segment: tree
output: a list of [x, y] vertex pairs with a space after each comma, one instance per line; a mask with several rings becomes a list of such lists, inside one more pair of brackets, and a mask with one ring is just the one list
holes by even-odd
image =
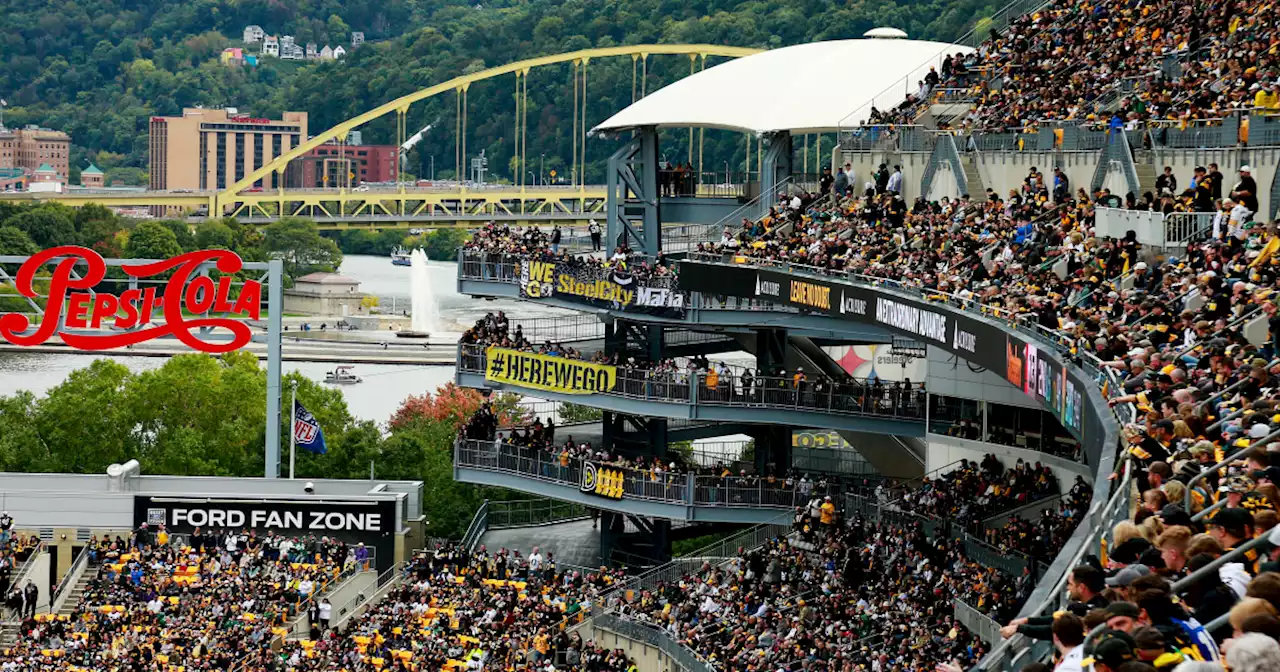
[[291, 217], [284, 217], [268, 226], [265, 233], [265, 249], [270, 255], [283, 259], [286, 273], [293, 278], [318, 270], [333, 271], [342, 263], [342, 253], [334, 242], [320, 235], [317, 226], [312, 221]]
[[598, 421], [603, 418], [603, 411], [600, 409], [573, 403], [567, 402], [561, 404], [558, 410], [558, 414], [561, 424]]
[[60, 245], [75, 244], [75, 228], [70, 217], [59, 208], [39, 207], [19, 214], [9, 219], [5, 224], [24, 231], [35, 244], [44, 249]]
[[491, 401], [491, 408], [498, 417], [500, 426], [510, 426], [527, 420], [527, 412], [518, 405], [518, 396], [507, 394], [492, 395], [488, 400], [478, 391], [457, 386], [454, 382], [450, 382], [433, 393], [411, 396], [405, 399], [389, 421], [388, 425], [393, 431], [431, 423], [444, 423], [456, 430], [468, 422], [486, 400]]
[[48, 448], [45, 464], [37, 468], [41, 471], [84, 473], [101, 473], [108, 465], [139, 457], [131, 407], [126, 401], [128, 387], [134, 375], [124, 366], [112, 360], [98, 359], [84, 369], [73, 371], [65, 381], [51, 389], [36, 405], [35, 425], [44, 445]]
[[34, 254], [40, 250], [39, 246], [23, 231], [13, 226], [0, 226], [0, 254], [9, 255], [29, 255]]
[[154, 221], [144, 221], [137, 225], [129, 235], [124, 254], [129, 258], [136, 259], [167, 259], [181, 254], [183, 250], [172, 230], [160, 222]]
[[190, 251], [195, 249], [195, 240], [190, 227], [187, 223], [177, 220], [168, 219], [158, 222], [174, 233], [175, 239], [180, 247], [185, 251]]
[[213, 220], [207, 220], [197, 225], [195, 235], [195, 249], [232, 249], [235, 241], [235, 234], [229, 226], [219, 221]]
[[429, 259], [439, 261], [455, 261], [457, 257], [457, 250], [470, 239], [470, 235], [467, 230], [460, 228], [441, 228], [426, 235], [424, 249]]

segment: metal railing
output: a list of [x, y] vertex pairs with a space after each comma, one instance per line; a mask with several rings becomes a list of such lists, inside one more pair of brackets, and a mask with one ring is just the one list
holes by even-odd
[[[661, 473], [605, 464], [608, 468], [618, 471], [623, 477], [622, 499], [637, 499], [689, 506], [793, 509], [806, 504], [814, 497], [840, 494], [842, 488], [837, 484], [794, 484], [790, 488], [784, 480], [771, 483], [765, 480], [735, 476], [724, 477]], [[584, 460], [573, 458], [562, 460], [556, 454], [501, 442], [461, 440], [455, 444], [455, 465], [464, 467], [508, 473], [576, 488], [581, 483]], [[486, 502], [477, 513], [464, 536], [463, 545], [471, 549], [489, 525], [497, 502]], [[585, 509], [566, 508], [555, 512], [562, 520], [585, 515]]]
[[480, 539], [488, 528], [488, 514], [490, 501], [486, 499], [477, 510], [462, 538], [460, 545], [469, 553], [473, 552], [478, 544]]
[[[922, 420], [924, 413], [923, 390], [915, 388], [904, 394], [874, 379], [810, 380], [798, 387], [792, 377], [754, 376], [746, 384], [737, 367], [731, 367], [732, 374], [709, 380], [707, 373], [686, 371], [657, 371], [618, 366], [615, 385], [612, 390], [597, 395], [649, 401], [723, 407], [762, 408], [809, 411], [851, 416], [868, 416], [909, 420]], [[458, 371], [485, 374], [487, 362], [485, 346], [459, 345]]]
[[688, 575], [695, 573], [706, 564], [717, 565], [736, 557], [742, 552], [754, 550], [771, 540], [786, 536], [791, 530], [791, 513], [787, 511], [768, 522], [757, 525], [703, 547], [644, 573], [631, 577], [616, 585], [601, 597], [598, 603], [605, 608], [615, 606], [622, 601], [638, 599], [642, 591], [654, 589], [659, 586], [676, 582]]
[[592, 626], [658, 649], [675, 668], [684, 672], [715, 672], [717, 668], [690, 648], [681, 644], [664, 629], [654, 625], [630, 619], [605, 611], [592, 609]]
[[580, 504], [553, 499], [539, 498], [535, 499], [486, 501], [487, 507], [487, 529], [492, 530], [564, 522], [583, 519], [589, 515], [587, 508]]
[[85, 571], [89, 571], [88, 568], [90, 552], [90, 547], [87, 543], [80, 550], [49, 601], [50, 613], [57, 613], [69, 598], [71, 592]]
[[996, 646], [1003, 640], [1000, 632], [1000, 625], [990, 617], [960, 599], [953, 599], [954, 619], [990, 646]]
[[793, 185], [793, 177], [788, 176], [735, 209], [712, 224], [706, 225], [693, 224], [663, 229], [662, 233], [663, 251], [668, 253], [694, 250], [700, 244], [720, 241], [725, 228], [736, 232], [743, 218], [754, 222], [767, 213], [769, 206], [776, 202], [779, 194], [789, 193]]
[[346, 602], [333, 608], [331, 619], [332, 627], [340, 630], [353, 619], [364, 614], [403, 581], [408, 565], [405, 561], [397, 563], [381, 573], [376, 580], [376, 589], [372, 594], [367, 596], [362, 593], [353, 596]]

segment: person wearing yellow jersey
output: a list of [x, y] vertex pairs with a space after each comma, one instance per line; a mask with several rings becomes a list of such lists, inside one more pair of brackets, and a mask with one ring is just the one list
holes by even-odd
[[832, 501], [830, 496], [826, 496], [823, 503], [820, 507], [820, 521], [823, 525], [828, 526], [833, 525], [835, 521], [835, 516], [836, 508]]

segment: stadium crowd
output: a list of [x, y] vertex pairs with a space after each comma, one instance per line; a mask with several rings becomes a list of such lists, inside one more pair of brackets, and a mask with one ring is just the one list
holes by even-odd
[[897, 503], [902, 509], [938, 518], [953, 519], [967, 526], [988, 516], [1059, 494], [1057, 478], [1048, 467], [1037, 463], [1033, 465], [1018, 459], [1014, 467], [1008, 468], [993, 454], [989, 454], [979, 463], [964, 459], [952, 469], [932, 479], [925, 477], [916, 487], [904, 490]]
[[234, 530], [197, 531], [183, 544], [171, 539], [163, 526], [151, 531], [145, 523], [126, 541], [94, 537], [87, 544], [93, 560], [85, 570], [93, 575], [70, 614], [29, 614], [18, 626], [18, 640], [0, 652], [0, 670], [54, 670], [105, 672], [191, 670], [228, 670], [240, 661], [245, 651], [268, 650], [272, 639], [283, 636], [290, 620], [304, 611], [310, 598], [357, 563], [358, 549], [333, 539], [310, 536], [296, 539]]
[[1036, 130], [1039, 122], [1077, 122], [1087, 126], [1131, 129], [1173, 124], [1181, 129], [1201, 119], [1214, 123], [1237, 111], [1259, 109], [1273, 114], [1280, 109], [1280, 61], [1273, 46], [1278, 38], [1269, 2], [1239, 3], [1215, 0], [1190, 13], [1179, 3], [1163, 0], [1137, 5], [1117, 0], [1088, 4], [1070, 0], [1056, 0], [1041, 8], [1013, 19], [1002, 33], [993, 32], [973, 53], [948, 55], [939, 72], [931, 70], [905, 102], [889, 111], [872, 109], [867, 124], [912, 124], [926, 102], [945, 99], [973, 101], [974, 107], [956, 126], [974, 130]]
[[580, 621], [597, 597], [621, 579], [621, 573], [604, 569], [560, 568], [551, 552], [544, 554], [535, 546], [527, 556], [503, 548], [491, 553], [481, 545], [473, 554], [454, 544], [417, 554], [387, 595], [351, 621], [349, 627], [328, 629], [319, 637], [287, 642], [278, 652], [266, 649], [250, 653], [249, 664], [252, 669], [264, 669], [277, 660], [290, 672], [318, 672], [341, 669], [352, 672], [467, 669], [506, 670], [513, 672], [636, 672], [635, 662], [620, 650], [604, 649], [565, 628]]

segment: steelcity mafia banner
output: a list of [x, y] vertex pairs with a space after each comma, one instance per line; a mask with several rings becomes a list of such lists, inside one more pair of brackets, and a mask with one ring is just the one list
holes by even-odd
[[311, 536], [337, 538], [353, 545], [361, 542], [376, 551], [378, 565], [388, 567], [394, 562], [394, 541], [398, 526], [395, 501], [351, 501], [265, 500], [139, 496], [134, 497], [134, 518], [135, 528], [146, 522], [153, 531], [162, 523], [171, 534], [189, 534], [199, 527], [203, 532], [254, 531], [260, 537], [269, 531], [285, 537], [299, 539]]
[[485, 379], [489, 382], [504, 383], [566, 394], [588, 394], [605, 393], [611, 391], [616, 383], [617, 372], [615, 366], [526, 352], [493, 346], [486, 349]]
[[[777, 269], [686, 261], [680, 264], [679, 278], [685, 291], [768, 301], [791, 306], [812, 313], [857, 322], [879, 325], [950, 352], [1001, 375], [1052, 412], [1078, 439], [1092, 431], [1102, 438], [1101, 423], [1091, 405], [1084, 402], [1085, 391], [1092, 382], [1069, 374], [1055, 353], [1044, 350], [983, 321], [921, 301], [832, 280], [787, 273]], [[1092, 465], [1099, 458], [1082, 439]]]
[[633, 275], [622, 269], [605, 269], [589, 266], [575, 266], [565, 263], [524, 259], [519, 261], [519, 293], [522, 298], [537, 299], [554, 298], [592, 306], [673, 318], [683, 318], [685, 306], [685, 294], [674, 288], [674, 279], [670, 280], [672, 287], [655, 287], [640, 283]]

